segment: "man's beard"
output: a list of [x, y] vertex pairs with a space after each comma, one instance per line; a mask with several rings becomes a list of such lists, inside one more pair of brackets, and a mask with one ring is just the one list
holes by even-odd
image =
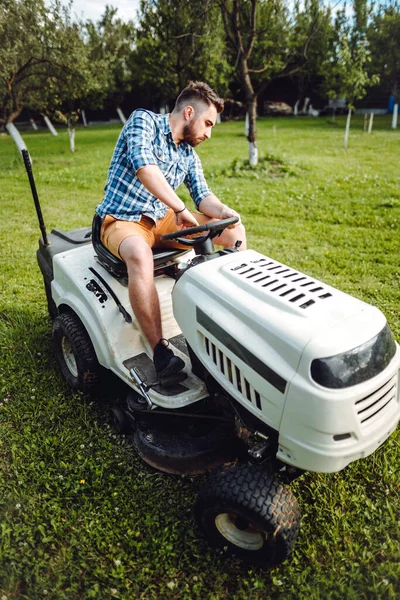
[[194, 122], [192, 121], [189, 123], [184, 125], [183, 132], [183, 141], [184, 141], [193, 147], [197, 146], [202, 141], [195, 135], [194, 130]]

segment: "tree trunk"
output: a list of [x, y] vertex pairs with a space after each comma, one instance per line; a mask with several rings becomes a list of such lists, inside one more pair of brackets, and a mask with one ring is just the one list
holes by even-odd
[[249, 162], [251, 166], [257, 166], [258, 162], [258, 151], [256, 139], [256, 130], [257, 102], [257, 98], [254, 94], [251, 101], [248, 105], [249, 123], [248, 142], [249, 140]]
[[54, 127], [49, 118], [45, 115], [43, 118], [49, 130], [52, 134], [53, 136], [57, 136], [58, 134]]
[[373, 111], [370, 115], [368, 129], [368, 134], [370, 134], [372, 130], [374, 114]]
[[126, 118], [122, 110], [118, 107], [116, 110], [119, 117], [122, 123], [125, 124], [126, 122]]
[[16, 108], [7, 116], [6, 117], [6, 124], [9, 123], [13, 123], [16, 118], [18, 118], [22, 111], [22, 108]]
[[392, 125], [392, 129], [396, 129], [397, 128], [398, 114], [398, 105], [397, 102], [394, 106], [393, 110]]
[[[9, 122], [5, 126], [6, 129], [12, 138], [16, 145], [19, 151], [22, 153], [22, 150], [27, 150], [26, 144], [25, 143], [20, 133], [14, 124]], [[31, 161], [31, 157], [29, 156], [29, 157]]]
[[346, 124], [344, 140], [344, 148], [347, 149], [348, 145], [349, 132], [350, 128], [351, 114], [352, 110], [353, 109], [349, 108], [347, 117]]
[[257, 96], [252, 85], [248, 66], [246, 58], [242, 54], [240, 62], [240, 69], [241, 79], [245, 93], [249, 125], [248, 131], [249, 153], [249, 161], [252, 166], [257, 166], [258, 162], [258, 152], [256, 138], [257, 97]]
[[75, 128], [68, 120], [68, 131], [70, 142], [70, 148], [71, 152], [74, 152], [75, 150]]

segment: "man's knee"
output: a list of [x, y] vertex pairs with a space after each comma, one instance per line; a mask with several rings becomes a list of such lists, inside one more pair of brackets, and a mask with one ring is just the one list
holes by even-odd
[[246, 233], [243, 224], [241, 224], [229, 229], [225, 229], [225, 230], [221, 236], [221, 241], [225, 247], [234, 247], [237, 241], [241, 241], [243, 246], [247, 245], [246, 244]]
[[129, 236], [122, 241], [119, 248], [119, 253], [122, 259], [127, 265], [128, 269], [134, 267], [139, 267], [137, 268], [145, 267], [153, 262], [153, 257], [152, 250], [145, 240], [139, 236]]

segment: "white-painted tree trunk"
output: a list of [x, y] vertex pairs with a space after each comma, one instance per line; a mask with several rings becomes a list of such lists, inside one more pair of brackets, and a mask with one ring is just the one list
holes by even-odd
[[50, 120], [47, 116], [44, 116], [44, 120], [49, 130], [52, 134], [53, 136], [57, 136], [58, 134], [56, 130]]
[[398, 114], [398, 104], [395, 104], [393, 109], [392, 124], [392, 129], [396, 129], [397, 128]]
[[221, 123], [221, 117], [220, 113], [217, 113], [216, 121], [217, 125], [219, 123]]
[[307, 110], [309, 102], [310, 102], [310, 98], [305, 98], [304, 104], [302, 109], [301, 113], [305, 115], [307, 114]]
[[369, 135], [372, 131], [373, 123], [374, 113], [371, 113], [370, 115], [368, 127], [368, 133]]
[[36, 132], [38, 129], [38, 128], [33, 118], [31, 118], [30, 121], [32, 127]]
[[255, 142], [249, 142], [249, 162], [251, 166], [257, 166], [258, 162], [258, 149]]
[[348, 141], [350, 128], [351, 116], [351, 109], [349, 108], [348, 114], [347, 116], [345, 132], [344, 141], [344, 148], [347, 149], [348, 145]]
[[249, 116], [248, 112], [246, 112], [245, 121], [245, 136], [248, 137], [249, 133]]
[[300, 100], [298, 99], [295, 104], [294, 106], [293, 113], [294, 116], [298, 116], [298, 109]]
[[119, 117], [122, 123], [125, 124], [126, 122], [126, 118], [122, 110], [118, 107], [116, 110]]
[[[25, 143], [20, 133], [16, 127], [13, 123], [8, 123], [4, 126], [12, 138], [16, 145], [19, 151], [22, 153], [22, 150], [27, 150], [26, 144]], [[32, 162], [31, 158], [29, 155], [31, 162]]]
[[165, 108], [166, 107], [162, 106], [160, 108], [160, 114], [165, 115]]
[[68, 129], [68, 131], [70, 143], [70, 148], [71, 152], [74, 152], [75, 150], [75, 127], [71, 127], [69, 124]]
[[84, 109], [82, 109], [81, 114], [82, 114], [82, 118], [84, 125], [84, 127], [87, 127], [88, 125], [86, 117], [86, 114]]

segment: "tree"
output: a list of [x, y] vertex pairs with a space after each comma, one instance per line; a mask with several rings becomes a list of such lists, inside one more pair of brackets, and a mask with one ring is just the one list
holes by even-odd
[[362, 99], [370, 86], [378, 83], [379, 77], [375, 74], [371, 74], [368, 70], [368, 66], [371, 59], [368, 41], [366, 35], [369, 8], [367, 0], [354, 0], [353, 4], [354, 14], [350, 20], [344, 9], [338, 12], [336, 16], [334, 30], [331, 40], [330, 49], [327, 55], [324, 67], [325, 89], [330, 98], [345, 98], [348, 106], [348, 115], [344, 140], [344, 147], [347, 149], [351, 115], [356, 101]]
[[256, 138], [257, 99], [270, 82], [276, 78], [291, 75], [301, 70], [307, 62], [307, 51], [312, 37], [319, 27], [319, 22], [312, 15], [300, 21], [300, 16], [306, 14], [309, 6], [319, 5], [318, 1], [305, 3], [305, 8], [301, 9], [300, 4], [296, 4], [295, 19], [288, 9], [287, 3], [282, 0], [216, 0], [221, 10], [228, 44], [231, 52], [231, 59], [234, 63], [244, 91], [249, 119], [249, 161], [254, 167], [258, 162], [258, 152]]
[[159, 106], [173, 100], [190, 79], [205, 80], [221, 93], [226, 89], [230, 68], [226, 60], [221, 19], [218, 11], [210, 0], [176, 0], [172, 3], [168, 0], [141, 0], [137, 38], [137, 47], [131, 64], [132, 76], [138, 85], [149, 87], [153, 102], [157, 102]]
[[107, 68], [107, 61], [103, 60], [93, 61], [90, 54], [90, 48], [84, 37], [84, 25], [80, 22], [71, 22], [69, 13], [65, 13], [63, 18], [62, 27], [58, 28], [60, 48], [65, 55], [63, 62], [63, 68], [61, 72], [53, 71], [45, 82], [41, 98], [41, 112], [45, 111], [52, 115], [56, 120], [67, 124], [70, 140], [70, 148], [73, 153], [75, 149], [75, 127], [81, 113], [81, 109], [87, 106], [102, 106], [107, 90], [108, 77]]
[[57, 0], [49, 6], [45, 6], [44, 0], [4, 0], [0, 6], [0, 123], [6, 124], [15, 120], [25, 107], [42, 113], [55, 111], [67, 103], [69, 112], [75, 110], [78, 100], [91, 92], [101, 92], [103, 72], [100, 66], [91, 64], [82, 33], [82, 24], [71, 20], [71, 6], [62, 6]]
[[304, 95], [310, 95], [313, 91], [320, 86], [322, 80], [323, 66], [329, 47], [329, 41], [332, 35], [332, 24], [330, 7], [321, 5], [320, 0], [306, 0], [301, 4], [297, 1], [294, 6], [294, 37], [297, 41], [299, 52], [301, 68], [294, 72], [293, 79], [297, 84], [298, 88], [298, 96], [299, 100], [304, 100]]
[[[95, 67], [103, 70], [104, 84], [103, 95], [108, 95], [119, 106], [124, 94], [132, 88], [132, 78], [129, 65], [135, 44], [135, 27], [131, 21], [126, 22], [117, 17], [117, 9], [107, 6], [104, 13], [98, 22], [88, 21], [85, 26], [89, 59]], [[86, 98], [86, 106], [91, 108], [98, 98], [90, 96]]]
[[393, 4], [386, 6], [378, 6], [377, 12], [373, 15], [370, 23], [367, 29], [367, 35], [370, 47], [371, 55], [370, 72], [379, 73], [383, 86], [394, 98], [397, 104], [400, 100], [400, 5], [396, 0]]

